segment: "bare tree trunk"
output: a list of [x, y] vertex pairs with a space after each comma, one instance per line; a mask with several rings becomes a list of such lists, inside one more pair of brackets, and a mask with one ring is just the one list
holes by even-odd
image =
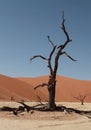
[[49, 97], [48, 104], [48, 108], [52, 110], [55, 110], [56, 106], [55, 101], [56, 87], [56, 79], [55, 81], [56, 75], [54, 77], [54, 73], [52, 76], [51, 74], [48, 84], [48, 89]]
[[55, 93], [56, 93], [55, 89], [55, 85], [53, 85], [53, 87], [52, 85], [50, 89], [48, 89], [49, 94], [48, 107], [49, 109], [54, 110], [55, 110], [56, 107], [55, 102]]
[[84, 105], [84, 101], [81, 101], [81, 105]]

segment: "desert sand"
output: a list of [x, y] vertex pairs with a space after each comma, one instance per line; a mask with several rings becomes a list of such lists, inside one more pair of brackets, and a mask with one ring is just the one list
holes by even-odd
[[[91, 118], [89, 118], [84, 115], [80, 115], [75, 113], [57, 112], [46, 112], [34, 111], [34, 113], [33, 114], [25, 112], [20, 113], [16, 116], [11, 112], [1, 112], [0, 110], [0, 130], [51, 130], [49, 129], [56, 130], [91, 130]], [[28, 105], [32, 105], [38, 103], [38, 99], [37, 96], [39, 96], [42, 100], [43, 101], [47, 101], [48, 95], [47, 89], [46, 87], [35, 90], [34, 89], [35, 86], [42, 83], [46, 83], [48, 80], [48, 76], [43, 76], [34, 78], [26, 77], [27, 78], [23, 77], [14, 78], [3, 75], [0, 75], [0, 107], [6, 106], [13, 107], [19, 107], [17, 106], [21, 105], [13, 100], [18, 101], [22, 100], [27, 101]], [[63, 105], [67, 107], [75, 108], [81, 110], [91, 110], [91, 81], [79, 80], [61, 76], [57, 76], [56, 98], [56, 101], [58, 105]], [[77, 96], [80, 94], [87, 95], [86, 99], [85, 100], [85, 105], [81, 105], [73, 96]]]
[[[13, 113], [11, 112], [0, 112], [0, 130], [51, 130], [49, 129], [56, 130], [82, 130], [91, 130], [91, 119], [89, 118], [78, 114], [72, 113], [58, 112], [42, 112], [34, 111], [34, 113], [33, 114], [25, 112], [22, 113], [17, 116], [13, 115]], [[80, 103], [60, 102], [62, 103], [58, 103], [58, 104], [68, 106], [66, 107], [71, 107], [83, 110], [91, 110], [91, 104], [89, 103], [85, 103], [85, 105], [80, 105]], [[18, 103], [14, 102], [0, 102], [0, 107], [5, 106], [11, 106], [15, 107], [19, 105]], [[28, 101], [28, 105], [31, 105], [30, 101], [29, 103]], [[37, 103], [33, 103], [32, 101], [32, 105]]]
[[[40, 84], [43, 83], [47, 83], [48, 81], [48, 76], [34, 77], [36, 78], [26, 77], [27, 78], [22, 77], [14, 78], [3, 75], [0, 75], [0, 100], [5, 101], [10, 101], [12, 96], [14, 98], [17, 100], [34, 101], [38, 101], [37, 95], [38, 96], [43, 100], [41, 101], [47, 101], [48, 99], [48, 92], [46, 87], [39, 88], [35, 90], [34, 89], [35, 86]], [[77, 96], [79, 96], [79, 94], [86, 95], [87, 95], [85, 101], [87, 102], [91, 102], [91, 81], [79, 80], [66, 77], [60, 76], [58, 74], [57, 79], [56, 96], [56, 102], [74, 102], [78, 101], [74, 98], [72, 97]]]

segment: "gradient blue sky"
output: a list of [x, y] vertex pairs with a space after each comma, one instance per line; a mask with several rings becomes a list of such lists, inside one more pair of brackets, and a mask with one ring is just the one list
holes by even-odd
[[62, 12], [64, 9], [66, 21], [65, 25], [69, 33], [70, 37], [72, 40], [71, 44], [68, 45], [65, 50], [69, 54], [74, 58], [77, 59], [77, 62], [73, 62], [69, 59], [63, 55], [60, 59], [59, 64], [58, 74], [63, 76], [86, 80], [91, 80], [91, 0], [0, 0], [0, 74], [9, 75], [7, 76], [16, 77], [34, 77], [44, 75], [48, 75], [49, 73], [49, 69], [48, 71], [47, 64], [41, 59], [37, 59], [35, 60], [30, 64], [29, 58], [37, 54], [41, 54], [46, 57], [49, 56], [49, 55], [51, 48], [49, 44], [47, 39], [47, 35], [51, 35], [50, 36], [52, 40], [55, 44], [60, 45], [60, 43], [64, 43], [65, 39], [65, 36], [60, 28]]

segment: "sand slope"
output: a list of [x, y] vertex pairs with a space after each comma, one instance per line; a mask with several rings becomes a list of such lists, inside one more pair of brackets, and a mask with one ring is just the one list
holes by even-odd
[[[16, 99], [30, 100], [34, 101], [38, 101], [37, 95], [38, 97], [39, 95], [42, 100], [43, 98], [43, 101], [47, 101], [48, 93], [47, 89], [46, 87], [42, 88], [40, 88], [36, 90], [32, 89], [37, 85], [43, 83], [47, 83], [48, 81], [48, 76], [44, 76], [33, 78], [15, 78], [7, 77], [9, 76], [0, 75], [0, 100], [11, 100], [9, 99], [13, 96]], [[91, 81], [78, 80], [61, 76], [57, 76], [57, 80], [56, 95], [56, 101], [60, 101], [71, 102], [78, 101], [72, 96], [79, 96], [79, 94], [87, 95], [86, 99], [86, 102], [91, 102]]]
[[45, 97], [43, 93], [38, 90], [36, 91], [35, 92], [31, 84], [29, 84], [25, 82], [19, 80], [15, 78], [7, 77], [9, 76], [0, 75], [0, 100], [11, 100], [11, 96], [12, 97], [16, 100], [30, 100], [28, 101], [33, 100], [37, 101], [37, 96], [35, 95], [39, 95], [44, 98]]
[[[91, 102], [91, 81], [79, 80], [74, 79], [62, 76], [57, 75], [59, 76], [57, 76], [57, 80], [56, 95], [56, 101], [64, 101], [69, 102], [67, 101], [71, 102], [78, 101], [74, 98], [72, 97], [77, 96], [79, 96], [79, 94], [84, 95], [88, 94], [87, 95], [87, 96], [85, 100], [87, 101], [85, 102]], [[48, 81], [48, 76], [40, 76], [42, 77], [30, 78], [18, 78], [18, 79], [27, 83], [32, 84], [32, 86], [35, 86], [42, 83], [47, 83]], [[47, 89], [46, 87], [42, 88], [39, 88], [37, 89], [44, 93], [48, 98], [48, 94]]]

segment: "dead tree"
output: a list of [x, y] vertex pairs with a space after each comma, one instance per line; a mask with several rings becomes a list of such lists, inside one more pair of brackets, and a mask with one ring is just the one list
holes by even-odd
[[81, 105], [84, 105], [84, 102], [87, 96], [87, 94], [80, 94], [80, 92], [78, 96], [73, 96], [73, 97], [81, 102]]
[[39, 100], [37, 100], [40, 104], [44, 104], [42, 102], [42, 98], [41, 100], [40, 96], [37, 95], [37, 99]]
[[[73, 61], [77, 61], [71, 57], [71, 56], [67, 54], [68, 53], [64, 51], [65, 47], [72, 41], [69, 36], [67, 30], [66, 32], [65, 23], [64, 14], [63, 12], [62, 21], [61, 28], [66, 37], [66, 38], [65, 42], [61, 45], [58, 46], [54, 44], [50, 38], [50, 36], [48, 36], [48, 40], [52, 48], [51, 52], [50, 53], [48, 58], [45, 57], [41, 55], [36, 55], [31, 58], [30, 57], [30, 61], [31, 61], [37, 58], [40, 58], [46, 61], [47, 61], [49, 70], [50, 70], [49, 80], [48, 83], [44, 83], [40, 84], [34, 88], [36, 89], [40, 87], [48, 86], [47, 87], [49, 95], [48, 102], [48, 108], [51, 110], [55, 110], [56, 108], [55, 100], [56, 86], [56, 79], [58, 67], [59, 58], [63, 55], [65, 55]], [[54, 65], [52, 65], [51, 60], [52, 62], [52, 57], [55, 56], [54, 58]], [[56, 54], [55, 52], [56, 50], [57, 52]], [[55, 55], [53, 54], [55, 53]]]

